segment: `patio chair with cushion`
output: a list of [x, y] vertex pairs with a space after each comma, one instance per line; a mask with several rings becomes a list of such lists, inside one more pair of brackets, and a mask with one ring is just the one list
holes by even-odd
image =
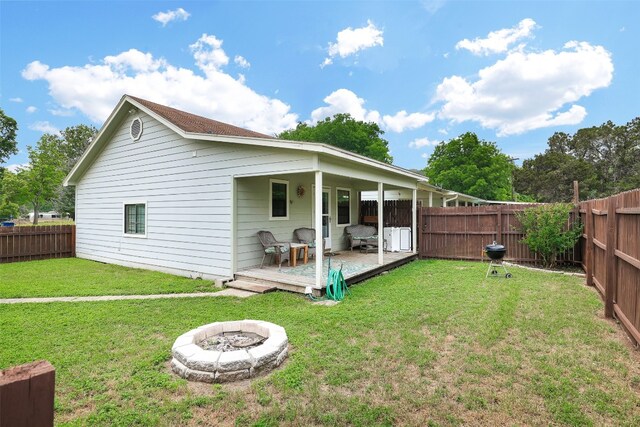
[[377, 229], [372, 226], [360, 225], [345, 226], [344, 232], [347, 239], [348, 246], [352, 251], [353, 248], [358, 246], [367, 248], [370, 247], [378, 247], [378, 236]]
[[290, 267], [290, 242], [278, 242], [270, 231], [259, 231], [257, 234], [261, 244], [263, 245], [264, 253], [260, 268], [262, 268], [264, 263], [265, 258], [268, 254], [278, 259], [280, 269], [283, 261], [286, 261]]
[[307, 244], [308, 246], [308, 257], [311, 258], [315, 255], [316, 251], [316, 240], [315, 242], [316, 233], [315, 229], [311, 228], [299, 228], [294, 231], [294, 236], [296, 240], [300, 243]]

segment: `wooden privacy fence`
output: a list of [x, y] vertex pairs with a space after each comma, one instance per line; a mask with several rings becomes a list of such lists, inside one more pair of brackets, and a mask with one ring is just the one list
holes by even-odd
[[56, 225], [54, 226], [40, 226], [0, 227], [0, 263], [35, 260], [52, 258], [75, 257], [75, 225]]
[[[383, 223], [385, 227], [412, 227], [412, 200], [387, 200], [383, 202]], [[377, 208], [377, 201], [361, 201], [360, 206], [360, 222], [361, 224], [365, 222], [365, 217], [377, 217], [378, 213]]]
[[[419, 253], [421, 258], [435, 258], [477, 260], [486, 259], [483, 251], [485, 246], [495, 241], [504, 245], [507, 249], [505, 259], [522, 263], [535, 263], [540, 260], [537, 255], [531, 252], [527, 246], [519, 241], [525, 236], [521, 231], [521, 224], [516, 217], [516, 213], [534, 205], [488, 205], [490, 206], [463, 207], [421, 208], [419, 215]], [[581, 260], [581, 253], [578, 247], [558, 257], [560, 261], [572, 262]]]
[[580, 202], [580, 213], [585, 225], [583, 237], [584, 245], [584, 266], [587, 276], [587, 284], [595, 286], [605, 301], [605, 317], [617, 317], [636, 343], [640, 343], [640, 188], [607, 198]]

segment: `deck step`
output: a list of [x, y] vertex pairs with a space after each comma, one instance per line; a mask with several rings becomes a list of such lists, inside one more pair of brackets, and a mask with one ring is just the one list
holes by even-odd
[[274, 291], [278, 289], [275, 286], [243, 280], [235, 280], [226, 283], [225, 286], [231, 288], [249, 291], [262, 294]]
[[268, 287], [273, 287], [277, 289], [298, 293], [304, 293], [306, 286], [311, 286], [311, 284], [305, 284], [297, 282], [295, 278], [291, 278], [284, 279], [281, 277], [271, 280], [258, 274], [255, 275], [236, 273], [236, 281], [248, 282]]

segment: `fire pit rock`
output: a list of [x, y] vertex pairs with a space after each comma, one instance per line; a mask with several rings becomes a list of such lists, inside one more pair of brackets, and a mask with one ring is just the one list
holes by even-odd
[[216, 322], [196, 328], [178, 337], [173, 345], [171, 367], [174, 373], [188, 380], [212, 383], [221, 383], [247, 379], [273, 369], [280, 365], [288, 355], [288, 338], [284, 328], [269, 322], [254, 320], [241, 320], [243, 321]]

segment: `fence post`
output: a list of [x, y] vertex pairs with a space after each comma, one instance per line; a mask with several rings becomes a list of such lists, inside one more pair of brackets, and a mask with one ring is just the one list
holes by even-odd
[[418, 257], [421, 259], [426, 257], [422, 248], [422, 232], [423, 228], [422, 223], [423, 225], [422, 215], [424, 215], [424, 211], [422, 209], [422, 204], [419, 203], [418, 206], [418, 232], [417, 230], [418, 236]]
[[585, 260], [586, 282], [587, 286], [593, 286], [593, 248], [594, 226], [594, 222], [591, 202], [586, 202], [585, 225], [585, 232], [586, 236], [585, 241], [586, 246], [585, 251]]
[[71, 257], [76, 257], [76, 225], [74, 224], [70, 226], [71, 228]]
[[617, 278], [617, 265], [615, 252], [617, 245], [617, 225], [616, 212], [618, 197], [613, 195], [609, 200], [607, 218], [607, 230], [606, 253], [606, 274], [605, 297], [605, 317], [609, 318], [613, 317], [614, 296]]
[[502, 239], [502, 205], [497, 206], [497, 214], [496, 235], [496, 242], [500, 244], [503, 244]]
[[54, 414], [55, 369], [48, 361], [38, 361], [0, 371], [0, 426], [14, 426], [18, 427], [25, 426], [53, 426]]

